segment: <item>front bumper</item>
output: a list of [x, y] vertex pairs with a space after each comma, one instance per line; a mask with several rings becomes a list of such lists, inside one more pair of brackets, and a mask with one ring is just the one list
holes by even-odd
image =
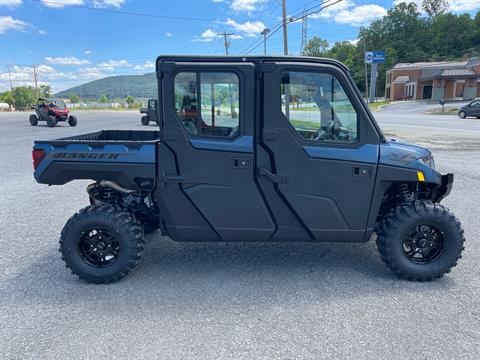
[[434, 188], [432, 192], [432, 201], [436, 202], [440, 202], [443, 199], [449, 195], [452, 189], [454, 180], [454, 174], [450, 173], [441, 176], [441, 184]]

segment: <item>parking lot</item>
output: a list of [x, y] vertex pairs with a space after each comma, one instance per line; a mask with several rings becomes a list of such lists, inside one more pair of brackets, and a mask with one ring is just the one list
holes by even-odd
[[83, 358], [126, 359], [337, 359], [480, 359], [480, 246], [479, 242], [480, 208], [480, 120], [421, 114], [421, 109], [412, 112], [406, 103], [375, 113], [387, 134], [417, 141], [433, 147], [437, 167], [443, 172], [455, 172], [455, 181], [452, 193], [444, 202], [460, 219], [465, 229], [466, 247], [463, 258], [453, 271], [438, 281], [427, 283], [416, 283], [400, 280], [382, 264], [373, 241], [363, 244], [266, 243], [176, 243], [155, 233], [147, 237], [147, 247], [141, 264], [121, 282], [109, 285], [91, 285], [78, 280], [66, 270], [58, 252], [58, 240], [61, 229], [69, 217], [88, 203], [85, 187], [88, 181], [73, 182], [59, 187], [36, 184], [32, 175], [31, 149], [34, 139], [50, 139], [112, 128], [143, 129], [137, 112], [78, 112], [78, 126], [72, 129], [66, 123], [50, 129], [43, 123], [36, 127], [29, 126], [27, 113], [0, 113], [0, 359], [79, 359]]

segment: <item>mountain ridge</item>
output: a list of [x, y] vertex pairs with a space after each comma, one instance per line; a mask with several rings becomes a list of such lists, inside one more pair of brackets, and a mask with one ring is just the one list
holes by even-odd
[[72, 94], [75, 94], [86, 100], [97, 100], [100, 96], [105, 95], [111, 99], [118, 98], [124, 98], [128, 96], [131, 96], [139, 98], [152, 98], [157, 97], [157, 81], [155, 73], [153, 72], [141, 75], [122, 75], [112, 76], [88, 82], [59, 92], [54, 95], [57, 97], [68, 97]]

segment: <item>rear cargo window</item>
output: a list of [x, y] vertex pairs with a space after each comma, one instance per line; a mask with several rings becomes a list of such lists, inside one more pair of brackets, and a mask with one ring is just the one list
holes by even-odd
[[174, 83], [175, 85], [175, 113], [187, 132], [191, 135], [206, 137], [231, 138], [239, 134], [239, 80], [236, 74], [228, 72], [181, 72], [176, 75]]
[[317, 142], [330, 141], [352, 143], [358, 141], [357, 127], [358, 117], [356, 111], [339, 81], [331, 74], [316, 72], [299, 72], [294, 71], [282, 73], [281, 88], [281, 102], [282, 112], [301, 138]]

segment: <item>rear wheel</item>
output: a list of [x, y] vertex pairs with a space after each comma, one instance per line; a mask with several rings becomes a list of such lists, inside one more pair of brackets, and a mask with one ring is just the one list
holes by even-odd
[[77, 124], [77, 120], [76, 116], [72, 115], [71, 114], [68, 118], [68, 122], [71, 127], [75, 127]]
[[144, 247], [143, 230], [141, 225], [131, 213], [121, 208], [106, 204], [87, 206], [69, 219], [62, 231], [60, 242], [60, 251], [67, 267], [80, 278], [88, 282], [97, 283], [108, 283], [118, 281], [137, 265]]
[[449, 210], [439, 204], [426, 201], [415, 201], [411, 203], [402, 204], [384, 216], [379, 228], [377, 242], [380, 254], [386, 265], [403, 278], [415, 281], [429, 281], [442, 276], [450, 271], [452, 267], [456, 266], [464, 247], [464, 237], [460, 222]]
[[145, 115], [146, 116], [142, 116], [141, 119], [142, 126], [143, 125], [148, 125], [149, 123], [149, 117]]
[[458, 115], [460, 118], [465, 119], [467, 115], [466, 116], [466, 112], [462, 110], [462, 111], [459, 112]]
[[49, 115], [47, 118], [47, 125], [48, 127], [52, 127], [56, 126], [57, 122], [57, 119], [53, 116]]
[[37, 115], [33, 114], [31, 114], [29, 118], [29, 123], [30, 121], [31, 126], [36, 126], [38, 123], [38, 119]]

